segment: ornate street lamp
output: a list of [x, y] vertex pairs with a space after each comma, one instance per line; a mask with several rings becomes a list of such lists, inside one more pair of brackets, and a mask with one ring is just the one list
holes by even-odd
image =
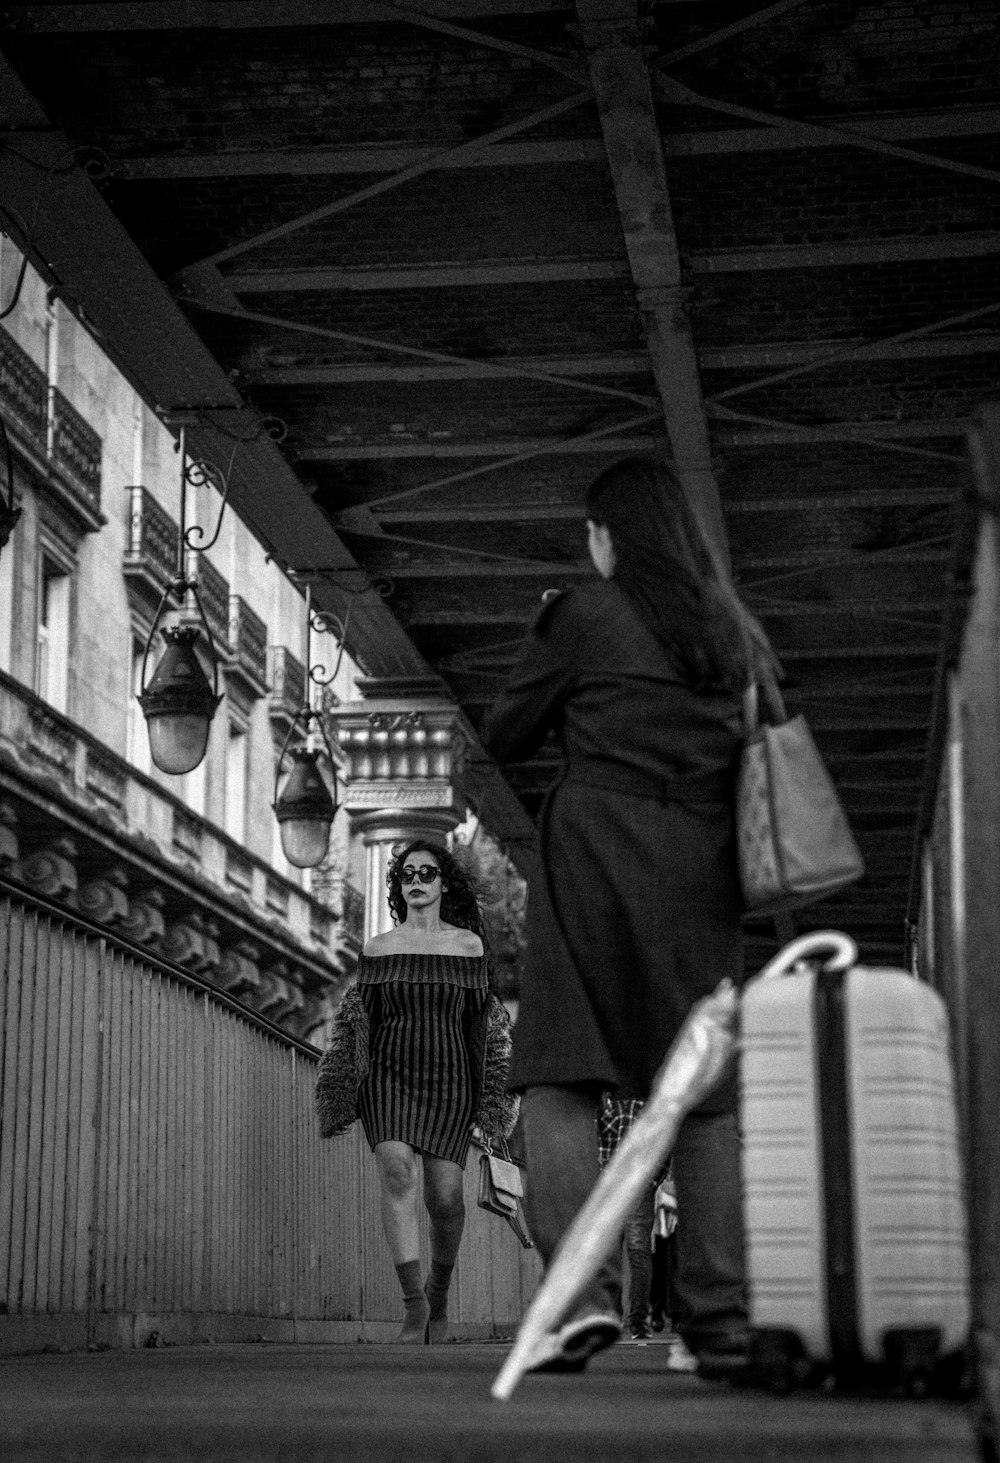
[[[292, 865], [302, 868], [314, 867], [321, 863], [327, 851], [332, 823], [338, 807], [338, 790], [336, 764], [325, 728], [322, 713], [313, 707], [313, 687], [327, 687], [335, 680], [343, 654], [347, 626], [332, 615], [314, 612], [311, 605], [311, 587], [307, 584], [305, 590], [306, 626], [306, 697], [288, 729], [277, 761], [273, 807], [285, 856]], [[311, 664], [313, 630], [320, 632], [334, 631], [340, 640], [337, 661], [331, 674], [325, 675], [325, 667]], [[319, 760], [325, 748], [332, 775], [332, 793], [320, 770]], [[293, 765], [278, 793], [286, 755], [290, 757]], [[289, 747], [297, 727], [305, 737], [297, 746]], [[321, 748], [316, 746], [316, 727], [322, 742]]]
[[[177, 544], [177, 569], [160, 600], [145, 646], [138, 699], [147, 722], [151, 756], [157, 768], [171, 775], [181, 775], [197, 767], [206, 754], [211, 721], [220, 702], [218, 654], [198, 590], [197, 578], [187, 573], [187, 550], [207, 551], [217, 540], [224, 515], [233, 465], [224, 477], [210, 464], [188, 461], [185, 450], [185, 430], [181, 426], [178, 444], [181, 466], [181, 500]], [[191, 596], [205, 632], [212, 669], [212, 684], [204, 672], [196, 648], [201, 633], [197, 625], [175, 625], [161, 630], [167, 647], [147, 684], [146, 671], [154, 636], [173, 599], [180, 608]], [[198, 524], [186, 526], [187, 488], [211, 482], [223, 493], [216, 533], [204, 544], [204, 532]]]

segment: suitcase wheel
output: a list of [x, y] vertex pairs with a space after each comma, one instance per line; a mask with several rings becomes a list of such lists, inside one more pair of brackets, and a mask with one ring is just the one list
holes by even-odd
[[813, 1377], [813, 1366], [798, 1334], [791, 1330], [754, 1328], [752, 1332], [748, 1381], [754, 1385], [766, 1388], [778, 1395], [785, 1395], [807, 1384]]
[[909, 1397], [922, 1398], [929, 1392], [938, 1367], [941, 1343], [941, 1332], [938, 1327], [890, 1331], [883, 1338], [884, 1354], [891, 1378]]
[[995, 1431], [989, 1422], [981, 1416], [977, 1423], [977, 1433], [978, 1455], [982, 1463], [1000, 1463], [1000, 1449]]
[[970, 1349], [962, 1348], [938, 1359], [933, 1370], [931, 1380], [931, 1390], [934, 1395], [954, 1400], [968, 1400], [975, 1396], [976, 1390], [974, 1370]]

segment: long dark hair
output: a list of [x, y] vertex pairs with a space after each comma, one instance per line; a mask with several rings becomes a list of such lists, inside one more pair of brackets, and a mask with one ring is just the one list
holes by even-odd
[[777, 660], [761, 625], [740, 600], [719, 555], [699, 521], [682, 486], [667, 467], [646, 457], [625, 458], [604, 470], [591, 484], [586, 495], [587, 518], [610, 531], [615, 557], [613, 578], [658, 641], [679, 661], [687, 677], [698, 689], [739, 691], [745, 686], [750, 664], [757, 675], [777, 670]]
[[428, 838], [419, 838], [411, 841], [393, 856], [387, 872], [388, 901], [394, 924], [406, 923], [408, 909], [402, 890], [400, 874], [407, 861], [415, 851], [423, 850], [433, 855], [441, 869], [443, 890], [440, 911], [441, 919], [449, 924], [472, 931], [480, 937], [486, 946], [484, 922], [477, 889], [471, 876], [445, 847]]

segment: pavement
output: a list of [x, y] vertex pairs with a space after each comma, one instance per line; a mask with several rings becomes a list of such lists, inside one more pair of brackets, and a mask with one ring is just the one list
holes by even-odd
[[163, 1463], [194, 1459], [225, 1463], [472, 1463], [757, 1463], [977, 1463], [971, 1408], [956, 1402], [799, 1393], [782, 1398], [665, 1372], [665, 1347], [621, 1344], [595, 1358], [583, 1374], [527, 1376], [507, 1403], [493, 1402], [488, 1391], [507, 1349], [503, 1343], [460, 1342], [431, 1348], [390, 1345], [225, 1345], [8, 1357], [0, 1360], [0, 1461], [7, 1463]]

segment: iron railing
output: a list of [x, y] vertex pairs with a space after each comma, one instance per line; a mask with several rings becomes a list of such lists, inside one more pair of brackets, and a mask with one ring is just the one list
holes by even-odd
[[[155, 1329], [165, 1343], [251, 1339], [263, 1332], [274, 1341], [391, 1340], [399, 1326], [399, 1285], [382, 1235], [376, 1170], [357, 1126], [344, 1138], [321, 1142], [312, 1106], [318, 1051], [192, 973], [0, 878], [0, 966], [8, 975], [0, 1010], [0, 1263], [0, 1351], [143, 1345]], [[504, 1225], [476, 1207], [476, 1164], [466, 1173], [467, 1228], [453, 1282], [455, 1330], [459, 1336], [488, 1336], [514, 1327], [537, 1279], [537, 1264]]]

